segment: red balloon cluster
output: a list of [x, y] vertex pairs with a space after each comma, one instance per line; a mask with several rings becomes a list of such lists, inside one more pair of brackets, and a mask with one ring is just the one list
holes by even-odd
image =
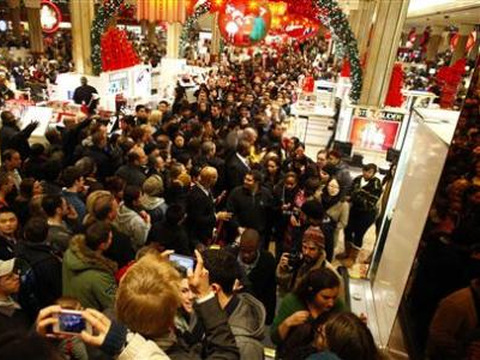
[[102, 65], [103, 71], [111, 71], [125, 68], [133, 66], [140, 62], [136, 52], [132, 44], [128, 39], [125, 31], [114, 28], [109, 28], [103, 35], [101, 41]]

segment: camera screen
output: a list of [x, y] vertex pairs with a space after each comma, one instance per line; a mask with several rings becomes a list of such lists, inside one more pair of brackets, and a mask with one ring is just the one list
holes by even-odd
[[194, 259], [186, 256], [176, 255], [177, 254], [173, 254], [171, 255], [170, 256], [170, 260], [179, 266], [183, 267], [187, 269], [194, 269]]
[[60, 332], [79, 333], [86, 329], [85, 319], [80, 314], [64, 313], [59, 313], [59, 328]]

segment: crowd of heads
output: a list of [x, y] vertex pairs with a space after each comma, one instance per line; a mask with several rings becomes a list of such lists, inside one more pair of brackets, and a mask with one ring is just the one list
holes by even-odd
[[[277, 287], [285, 279], [282, 289], [295, 299], [304, 312], [313, 309], [298, 325], [324, 314], [325, 321], [316, 323], [301, 341], [312, 353], [328, 349], [344, 359], [376, 359], [375, 346], [365, 325], [353, 315], [342, 315], [333, 323], [325, 322], [329, 314], [341, 314], [342, 280], [329, 263], [334, 253], [326, 254], [327, 241], [333, 248], [336, 225], [327, 235], [323, 224], [327, 211], [335, 207], [343, 209], [351, 180], [340, 153], [320, 150], [316, 159], [308, 158], [302, 141], [285, 135], [299, 80], [310, 73], [326, 78], [336, 76], [330, 59], [324, 59], [312, 39], [292, 50], [280, 49], [248, 54], [232, 50], [198, 88], [193, 102], [188, 98], [186, 89], [178, 84], [173, 104], [163, 100], [153, 109], [139, 103], [132, 115], [119, 114], [111, 132], [107, 127], [108, 121], [92, 113], [80, 123], [68, 122], [64, 129], [47, 130], [47, 142], [30, 145], [28, 141], [37, 124], [33, 123], [22, 131], [11, 111], [2, 111], [0, 190], [0, 294], [11, 310], [2, 323], [25, 329], [37, 318], [37, 332], [44, 336], [49, 325], [59, 323], [54, 314], [68, 306], [58, 298], [74, 299], [84, 311], [82, 316], [96, 328], [96, 336], [82, 333], [83, 342], [55, 341], [62, 353], [72, 347], [84, 350], [102, 343], [97, 336], [117, 329], [117, 322], [145, 340], [169, 338], [174, 332], [203, 354], [208, 348], [210, 325], [203, 312], [213, 293], [227, 316], [230, 328], [222, 327], [224, 313], [210, 306], [210, 317], [219, 317], [215, 324], [226, 336], [217, 350], [230, 355], [225, 358], [263, 358], [264, 325], [274, 323], [273, 336], [280, 334], [278, 344], [284, 350], [288, 333], [281, 329], [285, 320], [274, 322]], [[355, 342], [361, 337], [369, 352], [359, 356], [342, 353], [343, 342]], [[168, 259], [172, 251], [194, 263], [188, 270]], [[165, 347], [162, 340], [154, 345], [174, 358], [171, 347]], [[267, 250], [272, 241], [277, 245], [275, 257]], [[16, 342], [29, 341], [28, 335], [18, 335]], [[342, 322], [348, 337], [335, 327]], [[113, 323], [101, 313], [110, 311]], [[195, 327], [198, 319], [207, 329]], [[365, 168], [368, 175], [377, 169]]]

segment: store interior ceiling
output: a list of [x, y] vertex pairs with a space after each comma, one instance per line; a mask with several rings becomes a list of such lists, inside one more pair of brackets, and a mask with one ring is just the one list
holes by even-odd
[[407, 17], [406, 26], [411, 27], [416, 26], [420, 27], [431, 26], [445, 26], [480, 25], [480, 1], [476, 0], [411, 0], [410, 3]]

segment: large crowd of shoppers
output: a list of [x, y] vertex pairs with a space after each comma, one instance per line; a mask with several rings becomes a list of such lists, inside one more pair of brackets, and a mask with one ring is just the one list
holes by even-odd
[[[70, 123], [63, 129], [47, 131], [48, 145], [28, 143], [37, 122], [22, 130], [11, 112], [1, 112], [0, 229], [0, 350], [4, 359], [29, 358], [32, 351], [45, 354], [45, 358], [92, 359], [263, 359], [266, 325], [271, 325], [271, 338], [277, 346], [277, 359], [299, 357], [315, 359], [380, 359], [366, 322], [346, 310], [343, 280], [331, 264], [342, 232], [347, 231], [345, 252], [339, 256], [347, 267], [355, 263], [366, 229], [375, 221], [376, 205], [382, 190], [374, 164], [365, 165], [363, 174], [353, 179], [339, 152], [323, 150], [310, 160], [300, 139], [286, 137], [285, 129], [299, 79], [310, 72], [322, 73], [327, 64], [308, 42], [297, 49], [240, 57], [233, 51], [195, 92], [196, 101], [188, 102], [185, 90], [179, 84], [173, 104], [162, 100], [154, 110], [138, 104], [133, 115], [119, 115], [114, 129], [107, 130], [107, 122], [95, 114], [95, 106], [90, 106], [90, 116], [78, 123]], [[95, 331], [71, 338], [54, 332], [60, 310], [78, 310]], [[172, 253], [187, 257], [194, 265], [188, 269], [174, 262]], [[80, 98], [93, 95], [80, 89], [76, 96]], [[277, 289], [283, 300], [277, 305]]]

